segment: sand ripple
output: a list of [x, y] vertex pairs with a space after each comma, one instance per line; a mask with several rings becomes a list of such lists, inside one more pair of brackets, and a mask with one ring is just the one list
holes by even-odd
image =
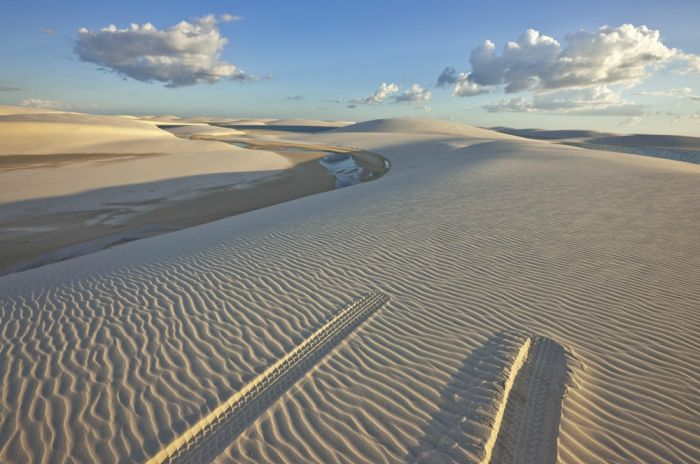
[[[447, 394], [478, 407], [493, 401], [493, 385], [468, 385], [460, 393], [447, 388], [461, 378], [460, 367], [498, 332], [538, 333], [568, 349], [571, 388], [563, 404], [558, 440], [560, 462], [694, 462], [700, 460], [700, 411], [699, 342], [700, 220], [698, 174], [663, 160], [640, 160], [624, 155], [604, 155], [567, 148], [503, 142], [459, 151], [435, 165], [391, 174], [379, 181], [319, 195], [0, 279], [0, 462], [87, 462], [146, 461], [307, 337], [339, 307], [360, 296], [354, 288], [380, 291], [393, 295], [384, 309], [262, 414], [219, 458], [216, 462], [406, 462], [421, 453], [440, 452], [446, 444], [423, 439], [450, 424], [439, 424]], [[458, 426], [472, 437], [488, 434], [492, 424], [479, 415], [469, 415]], [[483, 371], [502, 381], [496, 366]]]

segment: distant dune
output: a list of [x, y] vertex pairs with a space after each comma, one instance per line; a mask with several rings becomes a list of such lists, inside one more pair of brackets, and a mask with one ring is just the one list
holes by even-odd
[[[136, 220], [134, 227], [142, 227], [142, 232], [128, 232], [133, 236], [169, 228], [166, 217], [181, 217], [185, 222], [199, 214], [206, 220], [206, 211], [215, 210], [215, 205], [198, 206], [193, 210], [174, 211], [160, 219], [143, 217], [157, 209], [162, 211], [174, 202], [195, 198], [217, 190], [240, 188], [252, 182], [274, 177], [293, 166], [287, 158], [271, 151], [248, 150], [218, 141], [189, 140], [160, 129], [153, 123], [120, 116], [103, 116], [64, 112], [48, 113], [23, 112], [19, 107], [16, 114], [0, 115], [0, 246], [4, 248], [0, 258], [0, 271], [4, 272], [9, 265], [30, 266], [35, 262], [24, 259], [68, 247], [62, 257], [83, 253], [68, 246], [112, 236], [117, 243], [130, 229], [125, 226]], [[240, 131], [200, 124], [182, 126], [170, 129], [181, 136], [201, 135], [238, 136]], [[5, 108], [5, 113], [14, 113], [13, 108]], [[230, 198], [227, 204], [236, 205]], [[103, 247], [96, 242], [92, 247]]]
[[157, 128], [154, 124], [117, 116], [104, 116], [75, 113], [20, 113], [0, 115], [0, 137], [3, 141], [0, 145], [0, 155], [67, 154], [84, 153], [88, 154], [103, 153], [119, 154], [132, 153], [181, 153], [195, 150], [201, 152], [223, 151], [232, 150], [227, 145], [215, 142], [194, 145], [188, 141], [176, 138], [172, 134]]
[[554, 130], [532, 129], [520, 129], [504, 127], [493, 127], [492, 130], [521, 137], [542, 140], [552, 140], [596, 137], [607, 136], [612, 134], [589, 130]]
[[491, 130], [479, 128], [458, 123], [434, 119], [395, 118], [391, 119], [377, 119], [346, 126], [332, 131], [337, 133], [350, 132], [406, 133], [413, 134], [424, 134], [441, 135], [495, 139], [502, 139], [509, 138], [508, 136]]
[[353, 124], [352, 122], [340, 121], [320, 121], [305, 119], [278, 119], [266, 123], [267, 126], [314, 126], [318, 127], [322, 126], [333, 127], [341, 127]]
[[636, 146], [643, 147], [651, 147], [686, 150], [700, 151], [700, 137], [644, 134], [633, 134], [635, 135], [603, 136], [593, 138], [587, 141], [593, 143], [607, 145]]
[[41, 108], [26, 107], [6, 105], [0, 105], [0, 116], [6, 115], [25, 114], [55, 113], [65, 113], [64, 111]]
[[163, 127], [163, 129], [173, 134], [181, 137], [202, 136], [214, 136], [223, 137], [243, 134], [244, 132], [234, 129], [208, 125], [209, 124], [191, 124], [189, 125], [176, 126], [168, 127]]
[[543, 140], [577, 141], [602, 145], [612, 145], [645, 148], [649, 147], [671, 149], [700, 151], [700, 137], [652, 134], [637, 134], [625, 135], [585, 130], [553, 130], [531, 129], [518, 129], [503, 127], [494, 127], [493, 130], [500, 132], [527, 138]]

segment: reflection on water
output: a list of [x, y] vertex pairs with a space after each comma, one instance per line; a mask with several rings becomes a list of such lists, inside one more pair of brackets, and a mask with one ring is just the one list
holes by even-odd
[[241, 142], [227, 142], [230, 143], [232, 145], [242, 148], [246, 149], [250, 149], [251, 147], [249, 143]]
[[327, 169], [328, 173], [335, 177], [335, 188], [341, 188], [350, 186], [359, 183], [365, 170], [364, 168], [358, 165], [353, 157], [347, 154], [341, 153], [330, 153], [318, 161]]
[[[336, 189], [351, 186], [367, 180], [371, 180], [381, 175], [390, 169], [390, 163], [387, 159], [382, 159], [384, 171], [379, 170], [375, 167], [365, 166], [361, 158], [359, 162], [352, 154], [336, 152], [325, 152], [325, 156], [317, 161], [327, 170], [327, 172], [335, 178], [334, 188]], [[227, 143], [246, 149], [259, 150], [268, 150], [280, 153], [290, 153], [294, 152], [319, 153], [311, 146], [268, 146], [242, 141], [227, 141]]]

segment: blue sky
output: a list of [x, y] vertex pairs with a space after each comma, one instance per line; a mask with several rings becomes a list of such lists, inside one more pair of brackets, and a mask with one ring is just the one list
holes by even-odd
[[[229, 116], [234, 117], [299, 117], [353, 120], [398, 116], [430, 116], [485, 126], [603, 129], [618, 132], [700, 133], [700, 89], [700, 72], [689, 71], [691, 60], [677, 60], [680, 53], [689, 56], [700, 55], [700, 2], [692, 1], [630, 1], [442, 2], [370, 1], [337, 2], [321, 1], [172, 1], [166, 2], [0, 1], [0, 29], [5, 38], [0, 43], [0, 102], [10, 104], [43, 104], [90, 112]], [[546, 62], [535, 63], [548, 68], [538, 73], [537, 86], [510, 94], [503, 91], [510, 78], [503, 73], [479, 79], [470, 63], [470, 53], [489, 39], [500, 56], [507, 41], [518, 41], [528, 28], [557, 40], [565, 50], [566, 35], [584, 29], [594, 33], [605, 25], [616, 28], [624, 23], [660, 31], [659, 41], [677, 58], [664, 58], [643, 68], [643, 76], [601, 83], [579, 81], [572, 88], [548, 87], [544, 76], [552, 70]], [[95, 37], [81, 61], [74, 49], [80, 27], [96, 33], [113, 23], [119, 30], [133, 24], [151, 23], [161, 32], [181, 21], [228, 13], [243, 18], [232, 22], [219, 21], [212, 27], [228, 40], [217, 60], [263, 78], [255, 82], [224, 79], [212, 84], [204, 82], [167, 88], [168, 81], [144, 82], [84, 59], [103, 54], [94, 48], [104, 44]], [[462, 74], [443, 88], [434, 88], [439, 75], [448, 66]], [[476, 95], [456, 96], [455, 82], [479, 86]], [[369, 98], [383, 82], [399, 88], [383, 97]], [[410, 93], [413, 84], [418, 84], [422, 93]], [[409, 91], [404, 101], [395, 98]]]

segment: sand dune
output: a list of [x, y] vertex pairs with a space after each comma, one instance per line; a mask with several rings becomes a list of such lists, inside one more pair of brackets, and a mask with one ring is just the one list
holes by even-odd
[[[498, 462], [539, 462], [588, 463], [625, 462], [697, 462], [700, 458], [700, 375], [697, 368], [700, 288], [699, 165], [522, 140], [478, 129], [428, 123], [432, 135], [402, 134], [386, 129], [408, 130], [407, 122], [368, 123], [383, 130], [368, 134], [344, 130], [293, 138], [358, 147], [373, 146], [392, 161], [392, 170], [378, 181], [300, 199], [220, 221], [0, 278], [0, 402], [0, 462], [145, 462], [251, 382], [344, 307], [371, 290], [388, 294], [390, 302], [323, 358], [226, 447], [214, 462]], [[536, 443], [541, 455], [518, 451]]]
[[395, 118], [391, 119], [380, 119], [362, 122], [333, 130], [333, 132], [339, 133], [344, 132], [373, 132], [396, 133], [423, 134], [441, 135], [467, 137], [473, 137], [491, 139], [500, 139], [509, 138], [508, 135], [467, 125], [434, 119], [404, 118]]
[[273, 118], [239, 118], [231, 121], [231, 124], [242, 125], [265, 125], [270, 122], [277, 120]]
[[76, 113], [33, 113], [0, 116], [0, 137], [4, 141], [0, 146], [0, 156], [7, 155], [102, 153], [110, 154], [155, 153], [191, 153], [234, 152], [233, 148], [217, 142], [194, 143], [175, 137], [169, 133], [157, 128], [154, 124], [121, 117], [91, 115]]
[[191, 124], [189, 125], [171, 127], [162, 127], [162, 129], [181, 137], [203, 136], [216, 137], [223, 137], [240, 135], [244, 132], [234, 129], [208, 125], [209, 124]]
[[637, 146], [687, 150], [700, 151], [700, 137], [677, 136], [642, 134], [636, 134], [632, 135], [604, 136], [594, 138], [589, 141], [592, 143], [611, 145]]
[[530, 129], [515, 129], [503, 127], [492, 128], [500, 132], [527, 138], [546, 140], [575, 141], [603, 145], [613, 145], [646, 148], [659, 148], [700, 151], [700, 137], [654, 134], [635, 134], [627, 135], [581, 130], [552, 130]]
[[[211, 193], [213, 189], [243, 188], [263, 179], [270, 179], [293, 166], [288, 158], [273, 152], [261, 150], [252, 151], [215, 141], [193, 141], [180, 138], [149, 123], [122, 117], [100, 116], [75, 113], [24, 113], [0, 117], [0, 246], [7, 248], [0, 258], [0, 273], [7, 267], [34, 265], [34, 257], [44, 261], [43, 254], [83, 242], [94, 242], [84, 250], [103, 247], [96, 240], [109, 236], [117, 243], [128, 230], [124, 225], [158, 208]], [[239, 131], [202, 125], [175, 129], [182, 135], [237, 135]], [[150, 220], [131, 235], [154, 233], [159, 227], [169, 230], [171, 226]], [[65, 249], [65, 257], [77, 254], [79, 249]], [[193, 215], [184, 210], [179, 214], [185, 219]], [[199, 207], [203, 212], [213, 209]]]
[[[247, 173], [248, 176], [289, 167], [289, 162], [283, 157], [271, 152], [245, 150], [225, 143], [213, 141], [191, 141], [177, 137], [152, 125], [124, 118], [73, 113], [27, 114], [0, 116], [0, 137], [4, 141], [0, 147], [0, 156], [36, 155], [35, 168], [2, 172], [0, 203], [6, 204], [29, 200], [56, 197], [102, 188], [128, 185], [210, 174]], [[41, 155], [73, 155], [72, 163], [43, 167]], [[101, 162], [120, 159], [129, 154], [146, 156], [128, 158], [129, 163]], [[184, 132], [198, 130], [185, 126]], [[166, 156], [166, 161], [153, 155]], [[217, 128], [216, 133], [228, 130]], [[80, 158], [81, 153], [91, 157]], [[103, 154], [102, 158], [93, 156]]]
[[9, 105], [0, 105], [0, 116], [8, 115], [27, 114], [65, 113], [64, 111], [41, 108], [25, 107]]
[[330, 128], [337, 127], [341, 127], [353, 124], [352, 122], [342, 121], [321, 121], [305, 119], [276, 119], [278, 120], [269, 121], [264, 125], [271, 126], [318, 126], [316, 127], [325, 126]]
[[614, 135], [614, 134], [590, 130], [554, 130], [534, 129], [530, 128], [522, 129], [503, 127], [493, 127], [492, 130], [521, 137], [542, 140], [578, 139]]

